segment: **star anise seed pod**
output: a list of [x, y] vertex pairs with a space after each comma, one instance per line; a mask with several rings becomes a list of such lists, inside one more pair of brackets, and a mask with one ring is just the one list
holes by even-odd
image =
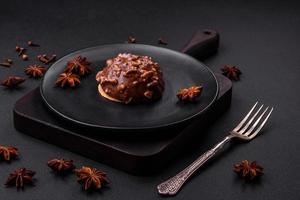
[[7, 67], [8, 68], [12, 65], [10, 63], [6, 62], [2, 62], [1, 64], [0, 62], [0, 66]]
[[56, 55], [54, 54], [50, 57], [46, 54], [40, 54], [42, 55], [38, 55], [37, 58], [39, 61], [45, 64], [49, 64], [55, 61], [56, 59]]
[[23, 61], [27, 61], [29, 58], [30, 57], [26, 54], [22, 54], [21, 57], [21, 58]]
[[190, 86], [192, 87], [180, 89], [177, 93], [177, 96], [179, 100], [184, 101], [194, 101], [201, 93], [203, 89], [203, 87], [201, 86]]
[[101, 189], [103, 185], [108, 183], [108, 182], [106, 178], [106, 174], [103, 172], [95, 168], [87, 167], [83, 166], [82, 168], [74, 170], [78, 178], [78, 182], [81, 183], [83, 183], [83, 188], [84, 190], [93, 189]]
[[31, 40], [30, 40], [27, 42], [28, 46], [37, 47], [41, 46], [40, 45], [36, 43], [35, 43]]
[[51, 57], [47, 57], [48, 59], [49, 60], [45, 63], [48, 64], [49, 64], [55, 61], [56, 61], [56, 56], [57, 58], [56, 54], [52, 54], [52, 56]]
[[22, 47], [17, 45], [15, 48], [16, 52], [18, 52], [18, 55], [21, 56], [26, 52], [26, 49]]
[[13, 60], [9, 58], [5, 59], [5, 63], [6, 62], [10, 64], [13, 64]]
[[46, 70], [45, 67], [43, 67], [39, 65], [30, 65], [26, 68], [25, 68], [24, 72], [25, 70], [25, 72], [28, 76], [36, 78], [41, 77], [43, 76]]
[[9, 76], [9, 77], [2, 81], [1, 85], [2, 85], [8, 88], [12, 88], [17, 86], [25, 81], [25, 79], [21, 77], [17, 76]]
[[4, 59], [4, 61], [0, 63], [0, 65], [6, 67], [10, 67], [13, 63], [12, 59], [8, 58], [6, 59]]
[[53, 170], [57, 172], [63, 172], [70, 171], [74, 168], [73, 161], [74, 160], [60, 159], [52, 159], [47, 162], [47, 165]]
[[131, 36], [129, 36], [127, 42], [128, 43], [136, 43], [136, 38], [135, 38]]
[[19, 152], [17, 148], [12, 146], [4, 146], [0, 145], [0, 154], [3, 158], [6, 161], [10, 161], [12, 157], [17, 157], [19, 154]]
[[74, 87], [80, 84], [80, 80], [78, 75], [70, 73], [64, 73], [60, 74], [56, 81], [56, 85], [62, 87], [62, 88], [66, 86]]
[[263, 167], [259, 166], [254, 160], [253, 162], [246, 160], [244, 160], [234, 165], [234, 172], [235, 172], [240, 176], [243, 178], [252, 180], [253, 179], [259, 176], [263, 175]]
[[92, 72], [91, 71], [90, 65], [91, 63], [87, 61], [85, 57], [78, 56], [72, 59], [73, 60], [68, 61], [67, 66], [65, 70], [66, 73], [74, 73], [80, 75], [78, 76], [83, 76]]
[[10, 174], [5, 184], [7, 186], [14, 186], [18, 188], [23, 188], [25, 184], [33, 184], [33, 177], [35, 174], [35, 172], [30, 170], [28, 170], [25, 168], [20, 168], [11, 173]]
[[241, 78], [239, 78], [242, 73], [241, 73], [240, 69], [235, 66], [226, 65], [220, 70], [222, 70], [222, 74], [229, 78], [229, 79], [234, 80], [236, 81], [240, 79]]
[[158, 40], [158, 44], [167, 45], [168, 44], [163, 38], [159, 38]]

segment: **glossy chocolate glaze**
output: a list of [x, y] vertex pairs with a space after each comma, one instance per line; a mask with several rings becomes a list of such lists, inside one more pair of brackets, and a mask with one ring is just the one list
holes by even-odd
[[156, 100], [160, 98], [164, 90], [164, 83], [162, 73], [158, 64], [152, 60], [150, 56], [144, 56], [136, 55], [128, 53], [120, 53], [117, 57], [110, 59], [106, 60], [106, 65], [103, 70], [98, 72], [96, 76], [96, 79], [99, 83], [106, 94], [111, 97], [125, 103], [130, 103], [147, 102]]

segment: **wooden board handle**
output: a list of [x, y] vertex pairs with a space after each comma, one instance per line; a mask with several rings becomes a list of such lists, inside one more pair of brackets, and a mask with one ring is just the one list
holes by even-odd
[[181, 50], [182, 53], [185, 53], [190, 55], [198, 59], [202, 60], [212, 55], [217, 52], [219, 46], [219, 42], [220, 38], [219, 33], [215, 30], [209, 29], [205, 29], [203, 30], [198, 30], [189, 41]]

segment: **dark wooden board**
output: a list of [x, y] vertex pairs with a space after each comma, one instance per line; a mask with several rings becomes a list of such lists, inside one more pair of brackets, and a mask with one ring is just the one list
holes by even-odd
[[[212, 108], [206, 113], [192, 123], [185, 127], [180, 129], [176, 132], [161, 138], [133, 137], [122, 137], [118, 138], [103, 136], [96, 136], [87, 132], [78, 132], [74, 130], [51, 113], [43, 103], [39, 91], [39, 87], [33, 90], [16, 102], [14, 109], [14, 125], [17, 130], [26, 134], [88, 157], [128, 172], [138, 174], [156, 171], [162, 168], [177, 155], [178, 155], [183, 148], [200, 134], [204, 134], [205, 127], [214, 120], [229, 107], [231, 99], [231, 82], [226, 78], [221, 75], [217, 75], [220, 86], [220, 91], [218, 99]], [[160, 165], [150, 165], [154, 162], [160, 163]]]
[[[43, 101], [38, 88], [31, 91], [16, 102], [14, 109], [14, 122], [15, 128], [19, 131], [34, 137], [56, 145], [87, 157], [133, 174], [143, 174], [158, 171], [168, 164], [174, 157], [179, 155], [194, 140], [205, 133], [205, 128], [212, 124], [230, 105], [232, 90], [232, 82], [221, 74], [216, 74], [220, 89], [217, 100], [209, 110], [201, 115], [190, 123], [172, 130], [171, 129], [161, 130], [171, 134], [161, 134], [163, 137], [148, 137], [144, 135], [140, 137], [136, 135], [124, 134], [116, 136], [110, 136], [109, 133], [105, 134], [94, 134], [92, 130], [88, 130], [85, 128], [76, 126], [59, 118], [47, 108]], [[190, 54], [196, 57], [196, 55], [204, 59], [203, 52], [211, 52], [204, 57], [216, 52], [219, 41], [219, 35], [211, 29], [209, 34], [205, 31], [201, 31], [197, 32], [189, 43], [185, 47], [182, 51]], [[152, 165], [152, 163], [161, 163], [158, 165]]]

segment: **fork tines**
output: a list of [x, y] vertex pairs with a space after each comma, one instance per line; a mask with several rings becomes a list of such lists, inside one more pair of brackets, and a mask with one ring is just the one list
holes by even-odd
[[[250, 139], [254, 138], [262, 128], [263, 127], [270, 116], [273, 110], [273, 107], [269, 108], [270, 107], [266, 107], [261, 113], [261, 111], [264, 106], [265, 105], [262, 105], [257, 109], [258, 102], [257, 101], [245, 117], [233, 130], [234, 133], [237, 133], [247, 137]], [[263, 120], [262, 121], [262, 122], [259, 121]], [[255, 111], [256, 109], [256, 113]]]

